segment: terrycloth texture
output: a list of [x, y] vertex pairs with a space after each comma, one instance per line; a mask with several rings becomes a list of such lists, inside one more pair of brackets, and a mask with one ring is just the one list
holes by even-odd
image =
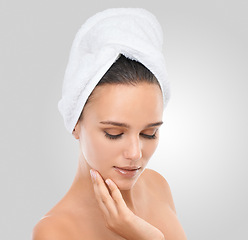
[[68, 64], [65, 73], [61, 99], [58, 104], [59, 110], [63, 117], [66, 128], [70, 133], [72, 133], [87, 99], [99, 81], [111, 66], [118, 59], [118, 55], [122, 54], [131, 59], [139, 61], [144, 65], [155, 75], [159, 82], [163, 93], [164, 108], [169, 100], [169, 83], [167, 79], [167, 75], [164, 57], [162, 52], [163, 36], [162, 28], [153, 14], [144, 9], [136, 8], [118, 8], [116, 9], [109, 9], [98, 13], [87, 20], [78, 31], [72, 45]]

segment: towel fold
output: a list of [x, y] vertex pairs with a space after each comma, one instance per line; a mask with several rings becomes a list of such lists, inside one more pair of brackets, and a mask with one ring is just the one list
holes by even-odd
[[155, 76], [159, 82], [163, 93], [164, 107], [166, 106], [169, 98], [169, 85], [164, 57], [162, 52], [163, 40], [163, 34], [161, 26], [153, 14], [144, 9], [138, 8], [113, 8], [98, 13], [88, 19], [79, 29], [73, 41], [68, 62], [65, 73], [62, 91], [62, 97], [58, 103], [58, 108], [64, 119], [65, 126], [68, 131], [72, 133], [87, 99], [97, 84], [110, 67], [116, 61], [121, 53], [128, 58], [138, 61], [148, 68]]

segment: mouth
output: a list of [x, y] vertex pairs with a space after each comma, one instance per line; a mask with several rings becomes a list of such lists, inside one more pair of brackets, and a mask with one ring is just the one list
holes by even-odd
[[114, 166], [114, 169], [121, 175], [125, 177], [133, 177], [138, 173], [141, 168], [142, 167], [134, 166], [129, 167], [131, 166], [120, 167]]
[[114, 168], [118, 168], [118, 169], [130, 171], [138, 170], [142, 167], [138, 167], [134, 166], [132, 167], [130, 166], [120, 167], [114, 166]]

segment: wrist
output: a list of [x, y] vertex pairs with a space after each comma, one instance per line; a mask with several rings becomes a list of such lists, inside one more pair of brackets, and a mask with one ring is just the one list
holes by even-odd
[[143, 240], [152, 240], [150, 239], [157, 240], [165, 240], [165, 238], [162, 232], [157, 228], [136, 215], [134, 214], [130, 214], [128, 220], [129, 220], [128, 223], [131, 235], [127, 238], [125, 239], [132, 240], [138, 240], [136, 239]]

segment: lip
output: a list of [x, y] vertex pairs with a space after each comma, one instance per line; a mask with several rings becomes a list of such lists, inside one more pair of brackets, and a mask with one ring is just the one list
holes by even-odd
[[141, 167], [135, 167], [137, 166], [129, 167], [131, 166], [120, 167], [114, 166], [115, 171], [116, 171], [121, 175], [125, 177], [133, 177], [137, 174]]

